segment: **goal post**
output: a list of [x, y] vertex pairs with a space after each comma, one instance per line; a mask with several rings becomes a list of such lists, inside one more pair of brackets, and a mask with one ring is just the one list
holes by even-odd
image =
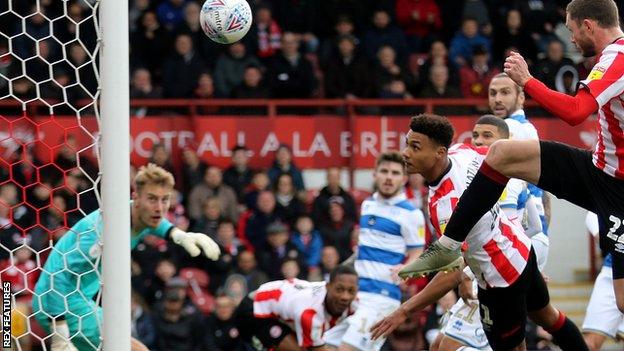
[[130, 350], [130, 310], [131, 285], [130, 280], [130, 222], [129, 191], [130, 177], [129, 100], [129, 59], [128, 0], [100, 0], [100, 33], [102, 40], [100, 55], [101, 61], [101, 153], [103, 229], [103, 252], [102, 263], [103, 285], [103, 328], [102, 333], [104, 350]]
[[[68, 339], [81, 350], [131, 350], [130, 215], [129, 57], [128, 0], [12, 0], [0, 2], [0, 277], [3, 300], [2, 327], [3, 349], [20, 350], [40, 349], [49, 350], [57, 322], [64, 321], [70, 328]], [[102, 217], [101, 236], [84, 252], [80, 237], [86, 233], [70, 231], [71, 226], [99, 207]], [[81, 270], [75, 270], [74, 261], [80, 255], [85, 258]], [[73, 238], [64, 248], [53, 247], [64, 237]], [[87, 279], [100, 285], [98, 289], [83, 288]], [[57, 278], [64, 272], [72, 276], [60, 284]], [[92, 326], [98, 328], [96, 333], [86, 332]], [[48, 284], [38, 285], [44, 275]], [[46, 268], [46, 264], [53, 261], [56, 266]]]

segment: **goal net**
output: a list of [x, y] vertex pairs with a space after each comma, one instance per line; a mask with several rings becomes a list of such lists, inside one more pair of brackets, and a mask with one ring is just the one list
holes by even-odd
[[[110, 249], [105, 238], [101, 238], [86, 251], [78, 244], [85, 233], [75, 233], [70, 229], [75, 223], [93, 211], [103, 209], [105, 222], [107, 189], [111, 186], [99, 170], [106, 169], [107, 150], [101, 141], [107, 137], [105, 124], [115, 121], [106, 121], [105, 104], [100, 97], [105, 95], [106, 86], [101, 79], [100, 68], [107, 67], [103, 48], [108, 44], [103, 34], [104, 7], [99, 0], [7, 0], [0, 3], [0, 276], [3, 300], [2, 349], [25, 350], [50, 350], [53, 338], [66, 338], [79, 350], [113, 349], [103, 342], [105, 328], [99, 306], [106, 303], [106, 267], [107, 259], [99, 254]], [[127, 35], [127, 1], [109, 1], [110, 7], [115, 5], [122, 25], [117, 30], [125, 31], [126, 35], [115, 38], [123, 43]], [[118, 300], [121, 307], [129, 306], [129, 291]], [[67, 236], [74, 236], [61, 247], [54, 245]], [[98, 283], [95, 290], [88, 286], [91, 280]], [[126, 61], [128, 57], [122, 46], [120, 53]], [[126, 235], [125, 248], [129, 252], [129, 239]], [[67, 325], [67, 331], [56, 328], [62, 324]], [[123, 271], [119, 277], [122, 282], [126, 276]], [[119, 169], [126, 170], [129, 165], [121, 165]], [[128, 221], [121, 220], [129, 231]], [[126, 77], [119, 80], [127, 85]], [[120, 263], [126, 262], [122, 253]], [[110, 53], [116, 45], [110, 45]]]

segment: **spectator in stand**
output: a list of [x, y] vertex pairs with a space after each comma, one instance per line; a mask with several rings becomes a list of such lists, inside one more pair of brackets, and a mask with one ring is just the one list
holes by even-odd
[[314, 200], [313, 204], [312, 215], [314, 222], [317, 226], [330, 224], [331, 222], [329, 211], [330, 200], [335, 197], [341, 198], [342, 200], [346, 218], [352, 221], [356, 221], [356, 208], [354, 199], [341, 185], [341, 170], [337, 167], [332, 167], [327, 169], [326, 177], [327, 185], [321, 189], [318, 195]]
[[260, 285], [270, 280], [264, 271], [259, 270], [257, 266], [257, 262], [253, 252], [245, 250], [240, 253], [237, 258], [237, 266], [232, 273], [243, 276], [247, 284], [248, 289], [252, 291], [256, 290]]
[[[148, 304], [152, 305], [163, 297], [165, 291], [166, 283], [177, 274], [177, 267], [171, 259], [167, 258], [162, 258], [156, 265], [153, 277], [148, 276], [144, 276], [143, 286], [141, 287], [142, 295]], [[147, 273], [144, 267], [141, 265], [142, 272]]]
[[214, 310], [207, 319], [205, 323], [206, 327], [205, 350], [216, 351], [242, 351], [246, 350], [241, 340], [239, 332], [234, 322], [235, 302], [228, 295], [220, 295], [215, 298]]
[[301, 170], [296, 167], [292, 161], [292, 152], [289, 146], [281, 144], [275, 152], [275, 159], [272, 167], [268, 169], [268, 174], [271, 184], [275, 184], [279, 175], [282, 173], [289, 173], [292, 177], [295, 188], [299, 191], [305, 190], [305, 187]]
[[430, 44], [442, 27], [442, 22], [439, 8], [434, 0], [397, 0], [396, 5], [396, 13], [398, 25], [402, 28], [406, 35], [408, 44], [412, 52], [426, 52]]
[[140, 17], [138, 29], [131, 37], [131, 42], [132, 54], [137, 62], [138, 61], [157, 77], [161, 77], [161, 70], [163, 62], [163, 58], [167, 56], [171, 51], [171, 36], [160, 24], [157, 19], [156, 14], [152, 11], [147, 11]]
[[219, 57], [216, 62], [214, 76], [216, 92], [216, 96], [224, 98], [230, 97], [234, 88], [242, 83], [245, 70], [249, 65], [253, 65], [260, 66], [260, 63], [256, 57], [248, 53], [245, 44], [241, 41], [228, 45], [227, 52]]
[[182, 202], [183, 198], [182, 195], [179, 191], [174, 189], [172, 193], [170, 206], [166, 216], [169, 221], [176, 227], [187, 232], [189, 227], [190, 222], [186, 214], [186, 210]]
[[449, 60], [448, 51], [445, 43], [439, 40], [435, 40], [431, 45], [428, 57], [419, 69], [419, 84], [421, 89], [431, 84], [430, 81], [430, 71], [432, 67], [436, 65], [441, 66], [446, 66], [448, 71], [448, 84], [455, 87], [459, 87], [459, 72], [454, 63]]
[[[0, 186], [0, 261], [7, 260], [10, 258], [10, 252], [23, 244], [29, 244], [22, 235], [21, 229], [16, 226], [15, 216], [19, 213], [21, 217], [25, 214], [26, 210], [15, 206], [20, 202], [18, 194], [17, 187], [11, 183], [6, 183]], [[32, 221], [30, 221], [27, 225], [32, 225]]]
[[434, 98], [438, 99], [442, 98], [458, 98], [462, 97], [461, 92], [455, 87], [448, 84], [449, 76], [449, 72], [447, 67], [443, 65], [433, 65], [429, 71], [429, 83], [420, 93], [420, 97], [427, 98]]
[[565, 93], [567, 92], [564, 82], [564, 77], [566, 72], [569, 72], [576, 81], [578, 81], [578, 73], [576, 66], [572, 60], [564, 56], [564, 50], [563, 43], [558, 40], [553, 40], [548, 45], [548, 49], [545, 58], [537, 62], [532, 71], [533, 75], [547, 86], [560, 92]]
[[[232, 98], [239, 99], [266, 99], [270, 98], [270, 91], [263, 78], [263, 72], [258, 66], [252, 65], [248, 65], [245, 69], [242, 83], [235, 88], [232, 93]], [[237, 108], [238, 113], [245, 114], [266, 114], [266, 107], [249, 107], [247, 108]]]
[[150, 349], [154, 349], [156, 338], [156, 331], [151, 313], [150, 313], [149, 308], [140, 294], [136, 291], [132, 291], [131, 296], [131, 336], [138, 340]]
[[238, 254], [244, 250], [244, 247], [240, 241], [236, 236], [236, 228], [234, 222], [227, 220], [221, 220], [218, 225], [216, 237], [217, 238], [217, 242], [221, 247], [222, 257], [229, 256], [229, 258], [225, 260], [233, 264]]
[[521, 53], [530, 66], [537, 60], [537, 47], [531, 35], [525, 28], [520, 10], [515, 9], [511, 9], [507, 12], [505, 26], [497, 29], [494, 33], [493, 46], [493, 58], [495, 62], [503, 62], [505, 58], [504, 54], [507, 47], [515, 47], [517, 52]]
[[150, 0], [133, 0], [129, 2], [130, 8], [128, 13], [129, 25], [129, 29], [132, 36], [138, 29], [138, 24], [139, 20], [143, 13], [149, 10], [150, 4]]
[[210, 69], [213, 70], [218, 57], [223, 50], [223, 45], [217, 43], [211, 40], [207, 40], [206, 36], [202, 29], [199, 21], [201, 8], [197, 2], [191, 1], [192, 2], [187, 2], [184, 8], [184, 21], [177, 26], [176, 34], [188, 34], [192, 39], [194, 48]]
[[374, 89], [377, 97], [398, 97], [393, 91], [393, 85], [396, 85], [397, 81], [403, 84], [403, 90], [412, 94], [416, 94], [416, 82], [413, 75], [411, 73], [405, 66], [397, 63], [395, 50], [390, 46], [385, 45], [381, 46], [377, 55], [377, 64], [373, 72]]
[[2, 281], [11, 283], [11, 293], [19, 302], [23, 301], [28, 302], [32, 300], [32, 294], [41, 271], [36, 262], [30, 247], [27, 245], [23, 245], [14, 250], [11, 258], [0, 262], [0, 269], [1, 273], [0, 277]]
[[450, 44], [450, 53], [449, 55], [450, 61], [459, 67], [469, 64], [472, 62], [473, 49], [477, 47], [485, 47], [488, 52], [490, 52], [490, 39], [479, 33], [479, 29], [478, 22], [473, 18], [463, 18], [462, 23], [461, 30], [455, 35]]
[[193, 304], [184, 302], [187, 298], [185, 289], [175, 288], [168, 288], [165, 292], [163, 299], [155, 305], [154, 321], [156, 332], [156, 349], [161, 350], [200, 351], [204, 349], [204, 335], [206, 326], [200, 313]]
[[371, 82], [369, 76], [369, 67], [365, 58], [359, 55], [356, 51], [356, 47], [355, 38], [351, 36], [343, 36], [338, 39], [338, 51], [337, 55], [331, 58], [328, 64], [325, 74], [325, 93], [327, 98], [340, 98], [345, 99], [366, 98], [372, 96]]
[[341, 15], [338, 18], [334, 27], [334, 33], [323, 40], [319, 50], [319, 61], [322, 68], [326, 67], [330, 59], [338, 55], [338, 38], [349, 35], [355, 38], [355, 44], [359, 49], [360, 41], [355, 34], [355, 27], [351, 19], [347, 16]]
[[159, 22], [163, 25], [168, 32], [174, 32], [177, 28], [184, 20], [184, 14], [185, 0], [164, 0], [157, 8], [157, 13]]
[[[211, 99], [215, 98], [215, 90], [214, 81], [212, 76], [209, 72], [205, 71], [201, 73], [198, 79], [197, 85], [193, 92], [193, 97], [199, 99]], [[215, 106], [201, 106], [201, 104], [198, 108], [198, 113], [207, 115], [208, 114], [217, 114], [219, 111], [219, 107]]]
[[292, 243], [303, 253], [306, 265], [309, 269], [310, 274], [318, 274], [320, 265], [321, 253], [323, 245], [322, 239], [320, 233], [314, 229], [314, 224], [310, 216], [306, 215], [302, 215], [296, 220], [295, 229], [291, 238]]
[[194, 89], [197, 85], [198, 78], [205, 68], [205, 64], [201, 58], [195, 53], [191, 37], [186, 34], [181, 34], [176, 37], [174, 54], [166, 60], [163, 65], [163, 74], [164, 96], [170, 98], [186, 98], [191, 97]]
[[310, 98], [317, 84], [312, 63], [305, 57], [300, 54], [299, 49], [299, 39], [293, 32], [286, 32], [282, 34], [281, 45], [281, 49], [278, 55], [274, 56], [269, 67], [268, 79], [271, 90], [271, 96], [275, 98]]
[[554, 31], [556, 23], [561, 19], [557, 9], [557, 4], [561, 1], [539, 0], [534, 0], [530, 1], [521, 1], [517, 2], [523, 18], [531, 19], [526, 22], [525, 30], [529, 32], [538, 46], [538, 51], [547, 51], [548, 43], [556, 38]]
[[98, 86], [95, 69], [93, 62], [87, 55], [87, 53], [82, 45], [77, 42], [73, 42], [69, 48], [69, 62], [75, 67], [74, 71], [77, 79], [80, 83], [81, 96], [85, 98], [90, 98], [95, 96]]
[[191, 227], [191, 231], [195, 232], [204, 233], [212, 237], [216, 236], [219, 223], [224, 219], [222, 213], [221, 204], [219, 198], [215, 196], [206, 199], [203, 203], [203, 212], [200, 218], [196, 220], [194, 224]]
[[282, 32], [280, 27], [277, 22], [273, 19], [271, 7], [267, 4], [262, 3], [255, 8], [255, 19], [245, 41], [249, 42], [249, 51], [257, 56], [265, 65], [269, 63], [270, 59], [275, 56], [281, 46], [281, 38]]
[[466, 18], [468, 17], [473, 18], [476, 20], [481, 31], [484, 35], [490, 37], [492, 33], [493, 28], [490, 20], [489, 11], [487, 6], [483, 0], [465, 0], [464, 3], [461, 18]]
[[257, 209], [257, 198], [259, 193], [266, 190], [270, 190], [270, 179], [265, 171], [258, 171], [253, 174], [251, 182], [248, 187], [245, 188], [244, 193], [244, 204], [248, 210], [253, 210]]
[[[87, 156], [88, 152], [80, 152], [82, 148], [79, 144], [75, 134], [66, 134], [62, 140], [63, 144], [57, 154], [53, 163], [65, 172], [74, 170], [80, 166], [80, 174], [84, 176], [88, 176], [92, 179], [96, 179], [98, 172], [98, 168], [90, 157]], [[57, 178], [55, 179], [51, 179], [51, 181], [58, 181], [62, 179]]]
[[301, 279], [307, 275], [307, 269], [305, 269], [304, 256], [290, 240], [290, 236], [288, 227], [280, 222], [272, 222], [267, 228], [267, 244], [264, 249], [259, 250], [255, 253], [258, 259], [258, 264], [260, 268], [267, 273], [270, 280], [275, 280], [284, 279], [281, 270], [282, 264], [287, 260], [292, 259], [297, 260], [301, 269]]
[[245, 277], [241, 275], [237, 274], [233, 274], [228, 276], [225, 283], [223, 287], [223, 292], [228, 296], [233, 299], [236, 305], [240, 304], [242, 300], [250, 291], [247, 285]]
[[[159, 87], [154, 87], [152, 83], [151, 74], [147, 68], [138, 68], [133, 71], [130, 89], [130, 99], [158, 99], [162, 98], [162, 89]], [[135, 107], [131, 109], [131, 115], [139, 117], [143, 117], [149, 114], [154, 114], [151, 110], [146, 107]]]
[[337, 267], [340, 262], [340, 257], [336, 247], [329, 245], [323, 247], [321, 255], [321, 271], [324, 281], [328, 282], [330, 273]]
[[302, 1], [270, 1], [273, 5], [273, 12], [275, 20], [280, 26], [283, 32], [290, 32], [299, 34], [306, 38], [306, 42], [310, 42], [312, 45], [310, 52], [315, 52], [314, 47], [314, 39], [317, 39], [312, 32], [313, 32], [316, 26], [318, 18], [318, 5], [316, 2]]
[[397, 60], [403, 64], [406, 60], [408, 48], [405, 34], [397, 27], [391, 23], [390, 15], [384, 9], [379, 9], [374, 12], [372, 22], [373, 26], [365, 33], [363, 41], [363, 49], [368, 59], [372, 61], [376, 59], [379, 51], [382, 46], [390, 46], [396, 52]]
[[278, 176], [273, 188], [276, 200], [275, 213], [280, 220], [291, 227], [293, 227], [297, 218], [305, 214], [306, 210], [304, 203], [298, 198], [296, 189], [293, 184], [293, 177], [288, 173], [283, 173]]
[[[419, 97], [426, 98], [434, 98], [438, 99], [443, 98], [461, 98], [462, 95], [459, 89], [454, 86], [448, 84], [449, 78], [449, 70], [447, 66], [441, 65], [433, 65], [429, 71], [429, 82], [420, 93]], [[442, 115], [451, 115], [463, 111], [464, 109], [460, 107], [448, 106], [435, 106], [434, 113]]]
[[[486, 47], [482, 46], [479, 46], [473, 49], [473, 56], [468, 65], [465, 65], [460, 68], [460, 85], [462, 94], [464, 98], [488, 98], [488, 87], [492, 77], [500, 73], [499, 69], [491, 66], [489, 62], [490, 60], [489, 53]], [[485, 107], [486, 111], [487, 111], [488, 107]]]
[[297, 260], [288, 258], [284, 261], [281, 266], [280, 271], [284, 279], [290, 280], [298, 278], [302, 279], [306, 279], [306, 277], [302, 278], [301, 269]]
[[355, 224], [353, 221], [345, 217], [344, 204], [341, 197], [333, 197], [330, 199], [329, 208], [330, 222], [319, 227], [319, 230], [323, 239], [323, 244], [328, 245], [335, 246], [339, 253], [340, 261], [343, 261], [353, 254], [351, 237]]
[[149, 160], [150, 163], [153, 163], [161, 167], [174, 175], [176, 173], [173, 168], [171, 160], [170, 152], [166, 148], [164, 144], [156, 143], [152, 145], [151, 156]]
[[[188, 200], [188, 198], [193, 187], [201, 183], [207, 168], [207, 164], [199, 158], [195, 149], [189, 146], [184, 146], [182, 153], [182, 183], [184, 197]], [[187, 202], [187, 208], [188, 206], [188, 201]]]
[[209, 166], [204, 175], [203, 182], [194, 186], [190, 193], [188, 207], [190, 217], [195, 220], [199, 220], [202, 213], [202, 206], [205, 200], [210, 197], [218, 197], [220, 202], [223, 217], [235, 221], [238, 217], [238, 213], [236, 195], [233, 189], [227, 185], [223, 184], [222, 170], [215, 166]]
[[278, 220], [278, 218], [275, 212], [275, 198], [273, 193], [269, 191], [260, 191], [257, 197], [257, 209], [250, 211], [248, 217], [241, 216], [239, 224], [239, 232], [243, 235], [239, 235], [243, 240], [250, 250], [255, 251], [260, 250], [265, 247], [267, 232], [267, 227], [272, 223]]
[[232, 164], [223, 172], [223, 182], [232, 188], [236, 192], [238, 203], [241, 204], [244, 202], [244, 190], [250, 185], [254, 171], [249, 167], [248, 162], [249, 162], [248, 149], [243, 145], [236, 145], [232, 151]]

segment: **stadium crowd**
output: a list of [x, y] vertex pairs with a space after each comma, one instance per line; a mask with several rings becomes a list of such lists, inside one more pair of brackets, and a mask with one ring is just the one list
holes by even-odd
[[[250, 1], [254, 15], [253, 27], [241, 42], [226, 46], [214, 43], [206, 38], [198, 22], [202, 1], [183, 0], [131, 0], [130, 4], [131, 98], [138, 98], [406, 98], [416, 97], [437, 98], [486, 97], [489, 79], [500, 71], [502, 61], [510, 51], [519, 51], [527, 58], [533, 75], [557, 91], [572, 93], [580, 77], [584, 77], [594, 62], [582, 58], [571, 43], [564, 22], [566, 0], [511, 1], [464, 0], [304, 1]], [[90, 56], [94, 55], [96, 36], [91, 8], [88, 1], [66, 3], [43, 0], [39, 11], [27, 2], [20, 2], [2, 16], [0, 31], [11, 36], [11, 47], [6, 37], [0, 37], [0, 95], [7, 93], [10, 79], [14, 79], [13, 94], [21, 99], [38, 95], [49, 100], [89, 98], [97, 91], [97, 80]], [[67, 56], [69, 63], [58, 61]], [[49, 72], [48, 63], [55, 63]]]
[[[250, 1], [255, 17], [251, 31], [243, 41], [225, 47], [208, 41], [197, 22], [202, 2], [179, 0], [130, 0], [131, 98], [433, 98], [486, 97], [489, 80], [500, 71], [501, 63], [510, 51], [520, 51], [529, 62], [533, 75], [555, 90], [572, 94], [580, 77], [585, 77], [594, 63], [575, 52], [564, 24], [565, 0], [506, 1], [456, 0]], [[231, 166], [224, 169], [203, 162], [192, 148], [183, 149], [181, 167], [174, 168], [164, 145], [153, 146], [151, 161], [174, 173], [178, 186], [167, 218], [180, 229], [209, 234], [220, 244], [223, 254], [217, 262], [191, 257], [164, 239], [149, 237], [133, 251], [132, 269], [133, 305], [133, 335], [154, 350], [244, 350], [232, 321], [232, 312], [245, 294], [269, 280], [297, 277], [312, 280], [326, 280], [329, 271], [351, 255], [357, 240], [359, 203], [372, 192], [344, 189], [338, 168], [327, 169], [327, 185], [320, 189], [306, 189], [301, 171], [292, 161], [292, 155], [286, 144], [276, 151], [274, 166], [264, 170], [250, 169], [244, 145], [233, 148]], [[11, 281], [20, 301], [26, 305], [51, 245], [85, 214], [99, 207], [93, 187], [99, 171], [91, 159], [81, 157], [78, 168], [75, 141], [69, 136], [50, 161], [38, 160], [29, 147], [21, 147], [10, 162], [0, 168], [0, 266], [3, 281]], [[37, 94], [50, 99], [81, 99], [97, 92], [97, 78], [89, 57], [97, 41], [89, 3], [40, 0], [41, 13], [21, 19], [14, 15], [1, 15], [0, 32], [19, 34], [12, 42], [0, 36], [0, 97], [9, 93], [9, 79], [14, 79], [11, 93], [20, 98]], [[396, 331], [386, 345], [388, 350], [422, 349], [436, 332], [438, 317], [457, 300], [452, 293]], [[409, 198], [427, 215], [422, 179], [413, 177], [405, 188]], [[35, 12], [26, 2], [15, 5], [13, 11], [23, 16]], [[423, 282], [403, 286], [405, 298], [413, 295]], [[72, 20], [51, 21], [65, 9]], [[531, 349], [537, 347], [537, 332], [532, 333], [536, 340], [528, 340]], [[67, 56], [67, 63], [49, 64]]]

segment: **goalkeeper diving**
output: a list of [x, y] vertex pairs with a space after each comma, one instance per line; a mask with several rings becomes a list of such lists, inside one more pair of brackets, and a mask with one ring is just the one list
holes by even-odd
[[[33, 310], [35, 317], [45, 330], [51, 333], [52, 351], [97, 350], [100, 345], [100, 327], [102, 319], [102, 310], [95, 301], [101, 287], [102, 219], [101, 211], [96, 210], [75, 224], [54, 246], [46, 262], [35, 288], [33, 299]], [[204, 255], [212, 260], [217, 260], [220, 253], [218, 245], [206, 234], [186, 232], [175, 227], [165, 217], [169, 207], [175, 180], [170, 173], [152, 163], [140, 168], [134, 180], [134, 190], [131, 203], [131, 248], [135, 248], [146, 235], [153, 235], [170, 238], [174, 243], [183, 246], [191, 256], [197, 256], [203, 251]], [[148, 350], [134, 338], [132, 344], [132, 350]]]

